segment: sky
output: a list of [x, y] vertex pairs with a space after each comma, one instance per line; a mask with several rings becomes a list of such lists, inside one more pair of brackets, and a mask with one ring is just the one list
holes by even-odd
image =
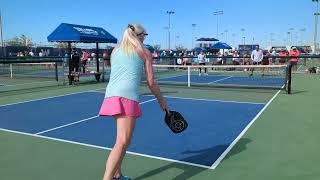
[[[169, 16], [166, 11], [174, 11], [175, 13], [170, 17], [171, 35], [170, 42], [171, 48], [177, 45], [181, 45], [186, 48], [191, 48], [194, 39], [202, 37], [214, 37], [233, 46], [240, 44], [259, 44], [263, 47], [267, 47], [271, 45], [308, 44], [313, 44], [314, 28], [314, 12], [316, 12], [316, 4], [310, 0], [231, 0], [227, 1], [223, 0], [155, 0], [151, 1], [143, 0], [138, 1], [128, 0], [116, 0], [112, 1], [102, 0], [72, 0], [40, 0], [0, 0], [0, 7], [2, 18], [4, 41], [8, 40], [14, 37], [24, 34], [31, 38], [34, 43], [41, 44], [48, 44], [47, 37], [52, 31], [62, 23], [67, 23], [92, 26], [102, 27], [118, 39], [121, 39], [123, 32], [129, 23], [139, 23], [143, 25], [149, 34], [144, 43], [152, 45], [159, 44], [162, 49], [168, 48], [168, 36]], [[213, 15], [217, 11], [223, 11], [222, 15]], [[193, 29], [192, 24], [196, 24]]]

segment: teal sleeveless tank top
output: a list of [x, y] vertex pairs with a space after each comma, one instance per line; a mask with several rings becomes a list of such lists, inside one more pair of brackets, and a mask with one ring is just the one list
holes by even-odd
[[106, 98], [116, 96], [124, 97], [125, 98], [139, 102], [139, 86], [141, 82], [141, 78], [143, 71], [143, 67], [144, 63], [140, 56], [135, 52], [130, 55], [126, 54], [122, 47], [118, 47], [112, 55], [111, 60], [111, 72], [109, 82], [107, 86], [105, 96]]

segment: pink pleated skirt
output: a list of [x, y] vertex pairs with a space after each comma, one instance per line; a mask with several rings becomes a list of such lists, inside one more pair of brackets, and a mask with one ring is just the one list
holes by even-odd
[[133, 117], [137, 117], [141, 116], [141, 108], [139, 102], [122, 97], [116, 96], [112, 97], [105, 98], [100, 109], [99, 115], [102, 116], [111, 116], [120, 115]]

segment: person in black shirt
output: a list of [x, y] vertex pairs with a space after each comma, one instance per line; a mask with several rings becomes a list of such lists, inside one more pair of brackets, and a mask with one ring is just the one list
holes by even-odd
[[79, 69], [80, 61], [80, 57], [76, 50], [73, 49], [71, 55], [71, 60], [69, 64], [69, 72], [71, 72], [71, 83], [74, 79], [75, 82], [79, 82]]

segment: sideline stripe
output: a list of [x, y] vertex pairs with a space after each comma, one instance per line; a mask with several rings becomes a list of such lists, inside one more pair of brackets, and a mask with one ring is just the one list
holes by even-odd
[[[162, 96], [168, 98], [182, 99], [189, 100], [204, 101], [220, 102], [233, 103], [249, 104], [260, 105], [265, 105], [265, 103], [260, 103], [250, 102], [234, 101], [217, 100], [213, 99], [206, 99], [190, 98], [183, 97], [169, 96]], [[105, 92], [94, 91], [99, 93], [103, 93]], [[145, 96], [155, 96], [153, 95], [142, 95]]]
[[4, 86], [9, 87], [19, 86], [23, 85], [32, 84], [36, 84], [48, 82], [57, 82], [53, 80], [52, 81], [48, 81], [34, 82], [27, 83], [15, 84], [4, 85]]
[[[112, 148], [110, 148], [99, 146], [88, 144], [71, 141], [57, 138], [48, 137], [46, 136], [33, 134], [16, 131], [0, 128], [0, 131], [3, 131], [18, 134], [25, 135], [33, 137], [41, 138], [45, 139], [58, 141], [60, 142], [64, 142], [72, 144], [80, 145], [88, 147], [92, 147], [94, 148], [108, 150], [112, 150]], [[127, 152], [128, 154], [140, 156], [150, 158], [167, 161], [177, 163], [189, 165], [203, 168], [210, 169], [210, 166], [208, 166], [197, 164], [191, 163], [165, 158], [154, 156], [144, 154], [128, 151]]]
[[[63, 125], [53, 128], [46, 130], [36, 133], [34, 134], [38, 135], [48, 132], [49, 132], [59, 129], [70, 126], [76, 124], [90, 120], [99, 117], [99, 115], [95, 115], [97, 116], [94, 116], [84, 119], [74, 122]], [[142, 104], [150, 102], [156, 100], [156, 98], [149, 100], [139, 103], [140, 104]]]
[[24, 101], [13, 103], [8, 104], [0, 105], [0, 107], [9, 106], [19, 104], [31, 102], [43, 100], [54, 98], [59, 97], [68, 96], [78, 94], [90, 92], [98, 92], [98, 90], [104, 89], [106, 88], [100, 88], [98, 89], [83, 91], [72, 93], [61, 95], [51, 96], [49, 97], [36, 99]]
[[38, 135], [48, 132], [52, 131], [66, 127], [76, 124], [83, 122], [99, 117], [99, 115], [95, 115], [97, 116], [94, 116], [81, 120], [71, 123], [60, 126], [46, 130], [36, 133], [34, 134]]
[[210, 82], [207, 84], [210, 84], [222, 81], [226, 79], [232, 78], [234, 76], [229, 76], [227, 77], [213, 81], [214, 82]]
[[210, 168], [211, 169], [215, 169], [224, 158], [234, 146], [241, 138], [251, 126], [258, 118], [263, 112], [271, 103], [281, 91], [280, 89], [268, 102], [260, 111], [253, 119], [237, 137], [229, 146], [220, 156], [213, 164]]

